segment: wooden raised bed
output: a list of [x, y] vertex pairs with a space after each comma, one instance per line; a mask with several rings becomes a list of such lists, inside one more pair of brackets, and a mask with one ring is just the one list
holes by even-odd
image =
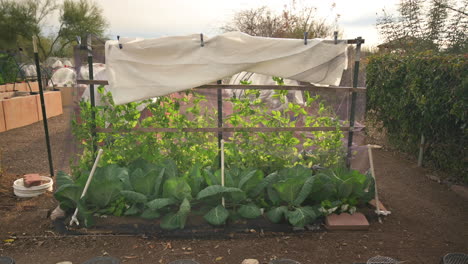
[[[46, 92], [44, 93], [44, 97], [46, 108], [47, 118], [48, 118], [60, 115], [63, 113], [62, 103], [61, 92], [59, 91], [49, 91], [51, 92]], [[38, 120], [43, 120], [42, 113], [40, 99], [40, 95], [36, 95], [37, 105]]]
[[[39, 95], [34, 95], [18, 96], [19, 92], [8, 92], [0, 94], [0, 132], [28, 125], [42, 120], [42, 113]], [[44, 93], [47, 115], [48, 118], [60, 115], [63, 113], [62, 106], [61, 93], [58, 91], [52, 91]]]
[[17, 91], [24, 92], [38, 92], [39, 90], [38, 82], [36, 81], [30, 81], [28, 86], [28, 82], [9, 83], [1, 85], [0, 86], [0, 93]]
[[4, 104], [0, 103], [0, 132], [2, 132], [6, 131], [5, 118], [3, 107], [3, 105]]
[[39, 121], [38, 117], [37, 108], [37, 100], [35, 95], [15, 97], [8, 99], [1, 100], [3, 107], [5, 124], [6, 130], [8, 130], [28, 125]]

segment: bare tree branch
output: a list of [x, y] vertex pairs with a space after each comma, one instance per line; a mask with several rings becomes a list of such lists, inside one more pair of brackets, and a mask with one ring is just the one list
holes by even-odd
[[[464, 10], [457, 9], [450, 6], [439, 1], [435, 0], [434, 1], [434, 3], [439, 6], [445, 8], [446, 8], [459, 13], [465, 16], [468, 16], [468, 12], [467, 14]], [[466, 2], [465, 5], [466, 7]]]

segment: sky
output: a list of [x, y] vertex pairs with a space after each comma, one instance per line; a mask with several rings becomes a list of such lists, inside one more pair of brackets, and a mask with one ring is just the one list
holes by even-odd
[[[101, 6], [110, 25], [108, 35], [114, 39], [118, 35], [125, 37], [135, 37], [152, 38], [164, 36], [184, 35], [198, 33], [202, 33], [208, 36], [216, 35], [221, 33], [219, 28], [232, 18], [234, 14], [240, 10], [268, 6], [271, 10], [280, 12], [286, 4], [290, 4], [292, 0], [156, 0], [94, 0]], [[339, 29], [343, 32], [343, 38], [354, 38], [361, 36], [366, 39], [366, 46], [376, 46], [381, 43], [375, 26], [377, 15], [382, 13], [383, 8], [391, 12], [395, 12], [398, 0], [297, 0], [298, 6], [305, 5], [317, 8], [317, 15], [333, 24], [336, 14], [340, 15], [338, 22]], [[51, 26], [57, 23], [57, 14], [51, 20]], [[335, 8], [331, 8], [333, 3], [337, 4]]]

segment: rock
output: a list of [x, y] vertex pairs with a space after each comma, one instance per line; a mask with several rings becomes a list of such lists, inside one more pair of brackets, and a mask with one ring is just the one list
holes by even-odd
[[259, 264], [259, 261], [256, 259], [244, 259], [241, 264]]
[[305, 228], [303, 227], [295, 227], [294, 225], [293, 230], [294, 231], [305, 231]]
[[65, 218], [66, 213], [59, 207], [61, 206], [57, 206], [52, 212], [50, 215], [50, 219], [53, 221], [58, 220], [56, 219], [61, 219]]
[[107, 256], [99, 256], [101, 257], [96, 257], [92, 259], [88, 260], [81, 264], [119, 264], [122, 262], [118, 259], [113, 257]]
[[187, 259], [183, 259], [185, 260], [178, 260], [170, 262], [169, 264], [199, 264], [199, 263], [193, 260]]
[[39, 214], [40, 218], [45, 219], [47, 219], [49, 215], [49, 210], [47, 209], [39, 209], [38, 212], [38, 216]]
[[33, 186], [37, 186], [41, 185], [42, 181], [41, 183], [42, 180], [39, 174], [25, 174], [23, 177], [24, 186], [28, 188]]
[[288, 259], [281, 259], [277, 260], [273, 260], [268, 263], [270, 264], [300, 264], [300, 263], [294, 260]]
[[438, 183], [442, 183], [441, 182], [440, 178], [434, 175], [428, 174], [425, 176], [429, 179]]
[[310, 224], [305, 226], [307, 230], [311, 231], [320, 230], [320, 225], [316, 224]]
[[453, 191], [460, 196], [467, 200], [468, 200], [468, 187], [467, 187], [460, 185], [453, 185], [449, 188]]

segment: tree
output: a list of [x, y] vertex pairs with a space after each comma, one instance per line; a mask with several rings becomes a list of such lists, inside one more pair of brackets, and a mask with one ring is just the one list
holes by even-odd
[[316, 14], [317, 8], [309, 7], [298, 9], [295, 1], [292, 1], [290, 6], [285, 6], [281, 13], [277, 14], [265, 6], [258, 8], [243, 10], [235, 14], [230, 22], [229, 22], [221, 28], [224, 32], [235, 31], [240, 31], [253, 36], [259, 36], [281, 38], [304, 38], [304, 32], [308, 32], [308, 38], [329, 37], [333, 36], [334, 25], [327, 23], [325, 18], [319, 18]]
[[[60, 29], [55, 40], [60, 40], [60, 44], [57, 50], [60, 52], [71, 43], [75, 41], [77, 36], [84, 40], [87, 34], [92, 34], [101, 37], [103, 37], [108, 24], [102, 14], [102, 9], [92, 2], [85, 0], [80, 0], [76, 2], [72, 0], [65, 0], [61, 11], [60, 24]], [[56, 48], [53, 44], [52, 49]]]
[[466, 11], [468, 6], [468, 0], [433, 0], [429, 1], [415, 0], [401, 0], [398, 6], [398, 17], [387, 13], [384, 9], [383, 16], [378, 19], [377, 28], [387, 44], [381, 45], [391, 50], [400, 50], [404, 52], [422, 51], [427, 50], [443, 51], [455, 53], [466, 53], [468, 49], [467, 45], [468, 41], [467, 35], [468, 29], [468, 16]]
[[40, 25], [48, 13], [57, 8], [53, 0], [47, 0], [41, 5], [37, 2], [32, 1], [22, 2], [18, 2], [7, 0], [0, 0], [0, 49], [10, 49], [15, 48], [18, 42], [23, 38], [27, 38], [31, 39], [32, 36], [38, 34], [40, 31]]
[[[32, 36], [38, 37], [38, 47], [40, 56], [45, 59], [51, 56], [62, 56], [71, 50], [71, 45], [78, 35], [83, 38], [86, 34], [93, 34], [102, 38], [108, 25], [102, 14], [102, 9], [95, 3], [90, 0], [65, 0], [62, 5], [58, 5], [55, 0], [25, 0], [21, 1], [9, 0], [0, 0], [0, 49], [10, 49], [20, 47], [31, 49], [31, 44]], [[47, 26], [44, 22], [56, 11], [60, 12], [59, 23], [58, 29], [50, 35], [46, 36], [44, 30]]]

